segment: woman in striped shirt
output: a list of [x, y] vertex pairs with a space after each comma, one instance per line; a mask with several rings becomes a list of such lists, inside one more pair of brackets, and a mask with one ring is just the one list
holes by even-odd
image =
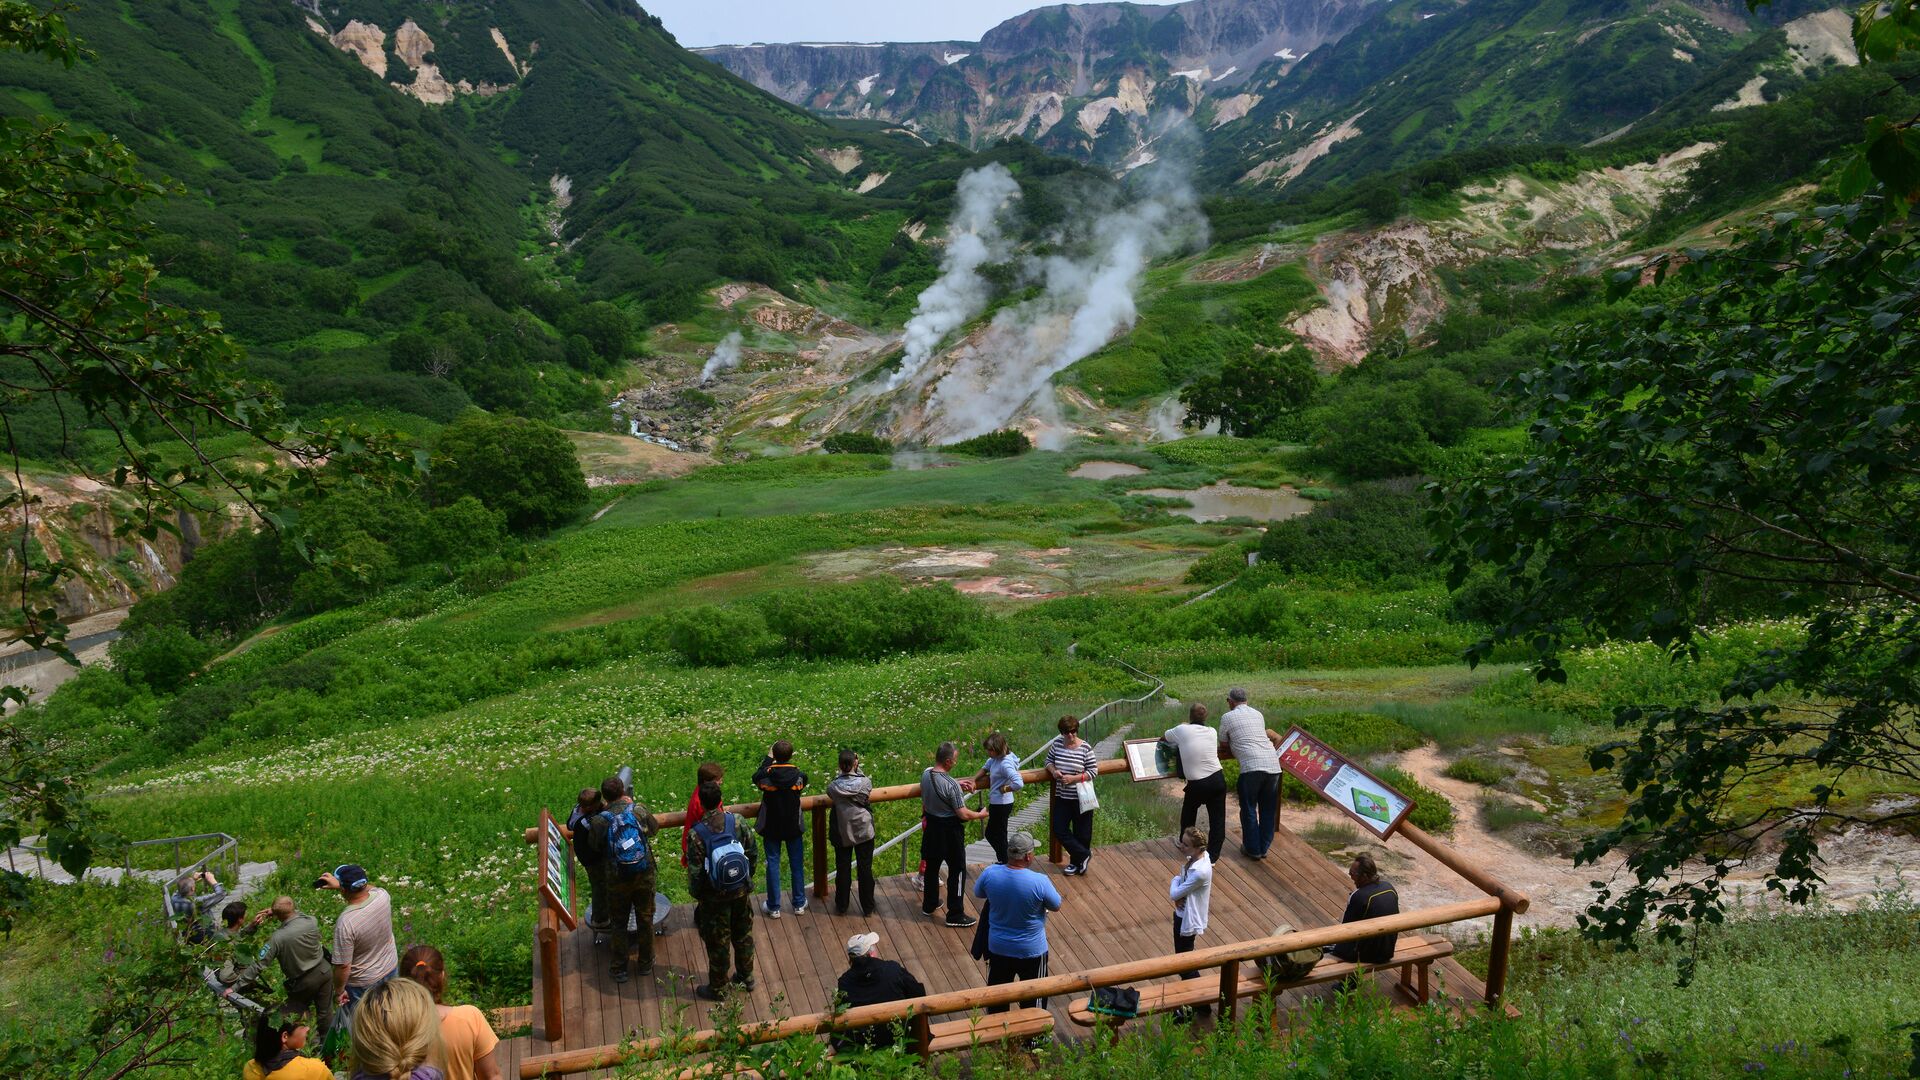
[[1063, 873], [1078, 876], [1086, 873], [1091, 852], [1094, 810], [1081, 810], [1075, 784], [1093, 780], [1097, 767], [1097, 760], [1093, 746], [1078, 736], [1079, 720], [1072, 716], [1063, 716], [1058, 723], [1059, 735], [1047, 753], [1047, 769], [1052, 781], [1050, 804], [1050, 826], [1053, 835], [1068, 853], [1069, 865]]

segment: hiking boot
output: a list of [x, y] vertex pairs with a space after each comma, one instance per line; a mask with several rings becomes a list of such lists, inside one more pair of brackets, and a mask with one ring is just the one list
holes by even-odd
[[740, 976], [736, 974], [733, 985], [749, 992], [753, 991], [757, 985], [756, 980], [751, 976]]
[[635, 969], [635, 973], [640, 977], [648, 977], [652, 976], [654, 969], [652, 964], [640, 965]]
[[709, 984], [700, 984], [694, 989], [695, 996], [700, 999], [711, 1002], [718, 1002], [722, 1000], [722, 993]]
[[617, 969], [612, 971], [612, 979], [615, 984], [623, 984], [628, 982], [630, 978], [629, 972], [625, 969]]

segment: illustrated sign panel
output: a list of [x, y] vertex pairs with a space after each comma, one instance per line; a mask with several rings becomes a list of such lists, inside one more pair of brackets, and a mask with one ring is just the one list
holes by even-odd
[[1414, 806], [1412, 801], [1296, 726], [1291, 728], [1279, 747], [1280, 764], [1284, 770], [1381, 838], [1391, 835]]
[[544, 808], [541, 812], [541, 834], [545, 842], [541, 844], [540, 889], [543, 902], [551, 905], [570, 930], [577, 925], [572, 909], [573, 877], [567, 836], [557, 821]]
[[1175, 778], [1174, 757], [1167, 752], [1161, 739], [1154, 738], [1128, 740], [1124, 742], [1125, 755], [1131, 777], [1135, 782]]

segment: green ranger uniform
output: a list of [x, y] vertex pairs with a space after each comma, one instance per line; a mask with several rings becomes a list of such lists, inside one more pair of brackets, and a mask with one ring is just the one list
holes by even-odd
[[302, 1015], [311, 1007], [315, 1013], [317, 1037], [323, 1037], [331, 1029], [335, 999], [332, 970], [325, 953], [317, 920], [310, 914], [297, 913], [275, 930], [258, 952], [254, 962], [236, 976], [235, 982], [243, 984], [252, 980], [269, 964], [277, 962], [283, 974], [285, 1003], [282, 1008], [284, 1015], [294, 1017]]
[[[690, 889], [696, 901], [694, 924], [707, 949], [709, 968], [709, 984], [716, 993], [728, 984], [730, 959], [734, 981], [744, 983], [752, 979], [754, 954], [750, 900], [753, 893], [751, 878], [735, 895], [722, 895], [713, 888], [706, 874], [706, 846], [699, 831], [689, 832], [687, 856]], [[751, 830], [744, 830], [736, 817], [732, 831], [741, 844], [750, 867], [758, 864], [757, 844]], [[708, 828], [717, 831], [726, 828], [723, 811], [713, 810], [701, 820]]]
[[[650, 973], [654, 962], [653, 920], [656, 871], [651, 868], [626, 877], [615, 863], [609, 850], [608, 837], [614, 817], [630, 803], [642, 840], [648, 851], [646, 862], [654, 866], [650, 843], [657, 830], [657, 823], [653, 815], [642, 805], [623, 799], [592, 819], [587, 829], [589, 846], [593, 855], [600, 860], [600, 894], [609, 905], [605, 917], [610, 918], [613, 955], [611, 969], [616, 976], [627, 972], [629, 953], [638, 951], [638, 971], [643, 975]], [[630, 936], [628, 926], [637, 914], [638, 929]]]

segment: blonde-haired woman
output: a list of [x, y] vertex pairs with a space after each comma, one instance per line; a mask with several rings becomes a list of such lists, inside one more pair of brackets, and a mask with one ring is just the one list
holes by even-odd
[[442, 1057], [439, 1016], [431, 993], [419, 983], [406, 979], [389, 979], [370, 990], [354, 1008], [351, 1025], [354, 1067], [351, 1080], [446, 1080], [438, 1065]]
[[399, 969], [402, 976], [421, 984], [431, 993], [438, 1014], [447, 1080], [500, 1080], [500, 1072], [494, 1053], [499, 1041], [483, 1013], [473, 1005], [450, 1006], [442, 1003], [447, 979], [443, 955], [431, 945], [415, 945], [402, 957]]

